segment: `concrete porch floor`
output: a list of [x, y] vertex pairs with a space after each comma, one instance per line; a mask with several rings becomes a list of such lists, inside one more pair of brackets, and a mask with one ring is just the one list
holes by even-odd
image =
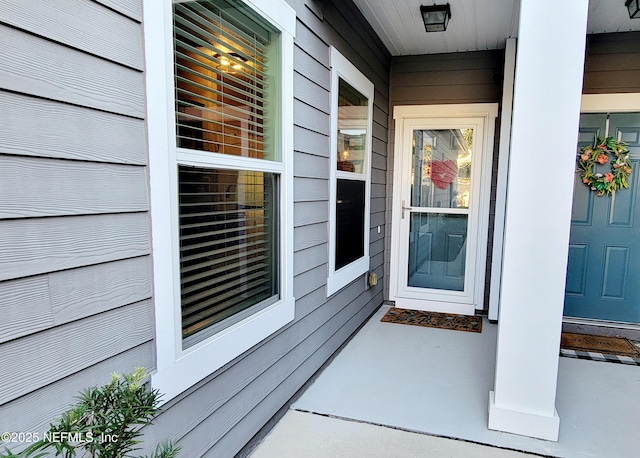
[[[565, 358], [560, 358], [556, 407], [561, 419], [559, 442], [550, 442], [486, 429], [489, 392], [493, 387], [497, 325], [484, 321], [482, 334], [419, 327], [379, 322], [389, 306], [382, 306], [297, 400], [285, 416], [253, 453], [254, 457], [291, 456], [520, 456], [515, 450], [547, 456], [570, 457], [637, 457], [638, 453], [635, 437], [640, 426], [640, 367]], [[348, 441], [340, 435], [349, 430]], [[308, 446], [306, 452], [299, 447]]]

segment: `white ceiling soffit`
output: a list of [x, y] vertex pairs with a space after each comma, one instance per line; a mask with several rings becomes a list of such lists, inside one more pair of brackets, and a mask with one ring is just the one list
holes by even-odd
[[[496, 49], [504, 48], [506, 39], [517, 36], [519, 5], [520, 0], [353, 0], [393, 55], [407, 55], [441, 53]], [[640, 19], [630, 20], [623, 0], [590, 0], [589, 7], [588, 33], [604, 33], [640, 30]], [[426, 33], [420, 13], [420, 5], [443, 4], [450, 3], [452, 17], [445, 32]]]

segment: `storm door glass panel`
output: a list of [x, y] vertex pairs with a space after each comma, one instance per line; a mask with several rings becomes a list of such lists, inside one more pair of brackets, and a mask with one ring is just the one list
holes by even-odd
[[412, 213], [410, 225], [408, 286], [424, 288], [458, 291], [464, 291], [464, 276], [465, 272], [467, 225], [468, 215], [450, 215], [439, 213]]
[[275, 302], [279, 297], [277, 274], [278, 270], [277, 201], [277, 175], [265, 172], [213, 169], [179, 166], [180, 253], [180, 268], [183, 344], [187, 347], [215, 333], [221, 327], [216, 325], [225, 321], [224, 326], [228, 326], [250, 314]]
[[414, 130], [412, 169], [411, 198], [411, 207], [458, 208], [469, 208], [471, 170], [473, 147], [473, 129], [446, 129], [444, 130]]
[[466, 244], [468, 227], [474, 130], [469, 128], [432, 130], [424, 129], [414, 129], [411, 180], [411, 214], [409, 234], [408, 271], [407, 286], [414, 287], [464, 292], [466, 263]]

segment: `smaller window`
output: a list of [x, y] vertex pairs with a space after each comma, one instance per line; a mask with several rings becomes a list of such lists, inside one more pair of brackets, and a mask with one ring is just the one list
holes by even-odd
[[330, 216], [329, 273], [327, 288], [327, 295], [331, 295], [369, 270], [369, 219], [371, 140], [374, 85], [333, 47], [331, 51], [332, 91], [332, 115], [331, 119], [332, 137], [332, 164], [330, 190]]

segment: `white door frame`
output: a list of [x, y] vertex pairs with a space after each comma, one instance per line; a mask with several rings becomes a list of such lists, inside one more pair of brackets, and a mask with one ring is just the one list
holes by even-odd
[[402, 172], [403, 148], [405, 133], [405, 124], [409, 125], [414, 124], [416, 120], [437, 122], [438, 119], [467, 118], [475, 118], [481, 120], [484, 127], [484, 134], [481, 147], [482, 154], [477, 160], [476, 167], [480, 167], [475, 176], [479, 181], [479, 194], [475, 203], [478, 207], [472, 211], [476, 217], [469, 219], [468, 238], [473, 234], [477, 241], [474, 251], [476, 255], [467, 258], [467, 263], [473, 263], [472, 270], [476, 272], [474, 284], [470, 285], [469, 299], [459, 302], [436, 301], [402, 297], [403, 302], [413, 308], [471, 315], [478, 309], [483, 309], [488, 231], [490, 191], [495, 125], [498, 109], [498, 103], [487, 104], [427, 105], [395, 106], [393, 113], [395, 124], [394, 168], [392, 214], [391, 254], [389, 299], [396, 302], [398, 298], [398, 278], [404, 270], [399, 262], [407, 262], [406, 256], [400, 256], [402, 245], [400, 230], [402, 215]]

